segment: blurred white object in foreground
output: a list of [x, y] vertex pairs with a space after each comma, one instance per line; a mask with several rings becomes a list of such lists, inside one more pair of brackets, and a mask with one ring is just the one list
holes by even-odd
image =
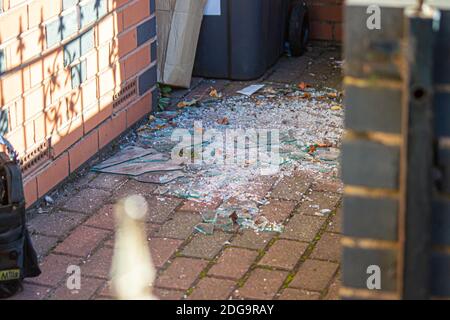
[[148, 213], [148, 207], [145, 198], [141, 196], [134, 195], [120, 201], [115, 207], [116, 230], [114, 252], [111, 269], [112, 289], [114, 296], [120, 300], [156, 300], [157, 298], [152, 295], [151, 288], [155, 278], [155, 270], [151, 258], [145, 230], [145, 218]]

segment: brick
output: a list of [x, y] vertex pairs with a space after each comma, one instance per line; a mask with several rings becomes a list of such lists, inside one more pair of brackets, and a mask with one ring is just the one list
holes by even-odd
[[154, 66], [145, 71], [138, 77], [139, 95], [143, 95], [156, 85], [157, 79], [157, 71], [156, 66]]
[[295, 175], [297, 176], [287, 177], [283, 178], [274, 188], [271, 194], [271, 198], [282, 199], [287, 200], [300, 201], [303, 196], [309, 188], [310, 184], [309, 179], [306, 175]]
[[307, 248], [309, 244], [294, 241], [284, 240], [278, 240], [273, 244], [265, 254], [258, 264], [273, 267], [289, 270], [293, 269], [296, 265]]
[[254, 269], [242, 288], [239, 289], [239, 296], [250, 299], [254, 299], [269, 300], [273, 298], [282, 285], [287, 275], [287, 272], [279, 271], [272, 271], [264, 269]]
[[286, 224], [284, 232], [279, 236], [283, 238], [302, 241], [309, 242], [313, 240], [317, 234], [324, 223], [326, 219], [322, 217], [304, 216], [300, 215], [296, 215]]
[[341, 236], [336, 234], [330, 233], [324, 233], [314, 249], [311, 255], [312, 259], [329, 260], [327, 261], [339, 262], [341, 255], [341, 249], [340, 242]]
[[265, 248], [273, 237], [275, 236], [275, 233], [266, 232], [262, 233], [257, 233], [252, 230], [245, 230], [240, 233], [234, 237], [231, 243], [234, 246], [240, 247], [257, 250], [261, 250]]
[[381, 272], [381, 291], [396, 291], [397, 250], [367, 249], [343, 247], [342, 266], [342, 279], [344, 287], [350, 287], [354, 288], [367, 289], [367, 280], [369, 276], [367, 273], [367, 268], [372, 265], [380, 266]]
[[201, 279], [194, 289], [192, 293], [188, 298], [190, 300], [226, 300], [231, 294], [235, 285], [235, 282], [228, 280], [206, 277]]
[[110, 277], [110, 273], [113, 254], [113, 248], [102, 247], [91, 256], [87, 259], [81, 267], [81, 272], [83, 276], [96, 277], [96, 278], [109, 279]]
[[126, 109], [127, 115], [127, 127], [129, 128], [146, 115], [151, 112], [152, 108], [152, 93], [148, 93], [135, 103]]
[[124, 56], [136, 48], [137, 40], [137, 36], [135, 27], [130, 30], [122, 33], [118, 36], [118, 40], [116, 45], [118, 49], [118, 55], [120, 56]]
[[27, 14], [27, 6], [22, 6], [15, 9], [9, 10], [2, 14], [1, 21], [2, 26], [9, 26], [6, 28], [1, 28], [0, 33], [0, 38], [2, 42], [4, 42], [9, 39], [17, 36], [27, 30], [27, 21], [28, 23]]
[[45, 258], [45, 259], [40, 265], [41, 272], [40, 276], [34, 278], [30, 278], [25, 281], [35, 284], [46, 286], [54, 287], [58, 285], [67, 275], [67, 268], [72, 265], [78, 265], [80, 259], [72, 257], [60, 255], [51, 254]]
[[333, 193], [329, 192], [325, 192], [311, 191], [310, 193], [306, 194], [300, 207], [297, 211], [301, 214], [308, 215], [315, 215], [320, 214], [320, 210], [327, 209], [334, 211], [340, 199], [340, 195]]
[[184, 291], [179, 291], [166, 289], [160, 288], [153, 288], [153, 294], [159, 298], [161, 300], [180, 300], [182, 299], [184, 295]]
[[333, 25], [329, 23], [326, 23], [314, 21], [312, 22], [311, 23], [311, 38], [313, 38], [319, 40], [333, 40]]
[[49, 191], [68, 176], [69, 172], [68, 154], [64, 153], [56, 159], [47, 167], [42, 172], [37, 175], [38, 197], [42, 197]]
[[37, 199], [38, 195], [37, 186], [37, 182], [36, 178], [32, 178], [30, 179], [24, 180], [24, 193], [26, 206], [27, 208], [31, 206]]
[[96, 178], [89, 182], [89, 187], [93, 188], [109, 190], [116, 190], [119, 188], [126, 182], [127, 178], [126, 176], [117, 175], [102, 173], [100, 173]]
[[92, 298], [97, 290], [103, 285], [104, 281], [96, 279], [82, 277], [80, 290], [71, 290], [67, 288], [66, 284], [61, 285], [54, 293], [51, 298], [53, 300], [88, 300]]
[[254, 262], [258, 255], [259, 254], [255, 251], [237, 248], [226, 248], [223, 253], [218, 260], [217, 263], [212, 266], [207, 275], [222, 277], [238, 280], [242, 278], [246, 273]]
[[57, 15], [61, 12], [61, 3], [58, 1], [51, 6], [47, 5], [45, 0], [39, 0], [33, 1], [28, 5], [28, 24], [30, 29]]
[[38, 215], [28, 223], [30, 232], [36, 233], [48, 236], [58, 237], [62, 237], [77, 226], [86, 218], [82, 215], [77, 213], [60, 211], [55, 211], [54, 213], [48, 214], [40, 214]]
[[184, 240], [188, 238], [192, 233], [194, 228], [197, 224], [201, 222], [201, 217], [198, 215], [183, 213], [176, 213], [173, 217], [163, 224], [160, 230], [156, 233], [156, 237], [169, 238], [179, 239]]
[[115, 207], [111, 204], [106, 204], [87, 220], [83, 225], [99, 228], [113, 231], [115, 228], [114, 208]]
[[320, 294], [316, 292], [312, 292], [305, 290], [294, 289], [290, 288], [285, 288], [287, 289], [284, 289], [278, 300], [319, 300], [320, 298]]
[[98, 210], [103, 204], [110, 195], [110, 193], [106, 191], [98, 189], [84, 189], [72, 196], [71, 195], [69, 199], [63, 207], [65, 209], [69, 211], [73, 211], [83, 213], [88, 213], [86, 214], [92, 213]]
[[180, 257], [175, 259], [172, 263], [157, 279], [155, 285], [160, 287], [172, 289], [185, 290], [189, 289], [197, 278], [201, 271], [207, 266], [208, 262], [203, 260], [184, 258]]
[[151, 62], [152, 62], [156, 61], [157, 57], [157, 41], [155, 41], [151, 43], [150, 56]]
[[156, 268], [162, 268], [165, 264], [175, 253], [183, 241], [179, 240], [169, 239], [157, 238], [153, 238], [149, 240], [149, 245], [151, 253], [152, 260]]
[[121, 112], [112, 116], [112, 118], [101, 125], [98, 130], [99, 134], [99, 148], [101, 149], [108, 144], [119, 135], [126, 130], [126, 112]]
[[69, 150], [69, 154], [70, 168], [71, 172], [73, 172], [81, 166], [85, 162], [95, 155], [98, 150], [98, 133], [99, 132], [95, 131], [88, 135], [87, 135], [80, 141]]
[[232, 235], [217, 231], [212, 235], [196, 234], [189, 244], [183, 249], [182, 254], [187, 256], [201, 258], [209, 260], [213, 259], [220, 251], [223, 247], [226, 241], [230, 240], [231, 236]]
[[218, 208], [223, 200], [219, 197], [215, 197], [209, 201], [205, 201], [189, 200], [184, 203], [179, 210], [180, 211], [196, 212], [199, 213], [210, 210], [214, 210]]
[[47, 47], [51, 47], [67, 38], [73, 34], [78, 31], [78, 19], [77, 12], [75, 9], [68, 11], [56, 19], [46, 25], [46, 35]]
[[123, 18], [124, 28], [126, 29], [136, 24], [144, 19], [149, 16], [150, 12], [149, 0], [138, 0], [125, 8], [123, 14]]
[[120, 199], [123, 198], [127, 197], [131, 195], [141, 195], [145, 197], [148, 197], [152, 195], [153, 191], [157, 188], [155, 185], [151, 184], [142, 183], [135, 180], [129, 180], [126, 184], [122, 185], [120, 189], [115, 193], [115, 197]]
[[72, 232], [62, 243], [58, 245], [54, 251], [56, 253], [66, 254], [74, 256], [82, 257], [86, 257], [92, 253], [100, 243], [106, 239], [110, 235], [109, 231], [93, 228], [84, 226], [80, 226]]
[[141, 24], [136, 28], [137, 32], [137, 46], [139, 46], [151, 39], [156, 37], [156, 17], [153, 17], [153, 18]]
[[291, 201], [279, 200], [273, 199], [268, 203], [261, 207], [260, 214], [265, 217], [271, 222], [281, 223], [285, 221], [290, 215], [294, 209], [295, 206], [295, 202]]
[[169, 198], [156, 196], [148, 197], [148, 203], [150, 210], [148, 217], [148, 222], [157, 223], [162, 223], [166, 222], [169, 217], [180, 204], [181, 204], [182, 200], [174, 198]]
[[51, 289], [47, 287], [32, 284], [28, 283], [24, 283], [23, 286], [23, 291], [19, 293], [8, 299], [9, 300], [42, 300], [46, 298], [50, 293]]
[[348, 236], [384, 240], [390, 240], [394, 241], [397, 239], [398, 227], [398, 201], [394, 199], [384, 198], [367, 198], [346, 196], [344, 199], [344, 208], [345, 210], [343, 220], [344, 233]]
[[[377, 188], [382, 188], [395, 189], [398, 187], [399, 173], [399, 163], [400, 151], [399, 147], [387, 146], [373, 141], [365, 140], [348, 140], [344, 142], [342, 149], [342, 176], [345, 184]], [[365, 158], [365, 162], [360, 160]], [[370, 154], [370, 158], [366, 156]]]
[[104, 16], [107, 12], [107, 1], [101, 1], [93, 0], [91, 1], [86, 3], [82, 5], [80, 5], [80, 18], [81, 27], [84, 27], [91, 23], [92, 23], [97, 20]]
[[329, 4], [331, 5], [313, 5], [309, 7], [309, 9], [310, 17], [311, 21], [322, 21], [341, 22], [342, 20], [342, 6], [338, 5], [333, 5]]
[[336, 272], [338, 265], [334, 263], [315, 260], [307, 259], [301, 266], [298, 272], [292, 281], [289, 285], [291, 287], [298, 288], [315, 291], [323, 291], [328, 285]]
[[368, 131], [377, 131], [401, 134], [401, 126], [402, 112], [401, 108], [402, 100], [402, 89], [393, 89], [371, 86], [363, 88], [355, 86], [349, 85], [346, 88], [345, 102], [346, 109], [345, 124], [346, 128], [361, 132]]
[[449, 234], [450, 226], [450, 201], [448, 201], [441, 199], [438, 200], [436, 199], [433, 204], [432, 223], [432, 229], [431, 233], [432, 241], [434, 245], [445, 245], [450, 246], [450, 232]]

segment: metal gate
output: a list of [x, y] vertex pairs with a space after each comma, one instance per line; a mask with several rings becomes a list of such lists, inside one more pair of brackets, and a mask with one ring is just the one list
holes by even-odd
[[[417, 1], [407, 0], [400, 1], [348, 0], [345, 9], [345, 57], [346, 133], [343, 146], [342, 173], [345, 186], [344, 209], [343, 272], [342, 298], [421, 299], [450, 297], [450, 2], [446, 0], [426, 1], [426, 5], [418, 10]], [[380, 26], [376, 24], [379, 15]]]

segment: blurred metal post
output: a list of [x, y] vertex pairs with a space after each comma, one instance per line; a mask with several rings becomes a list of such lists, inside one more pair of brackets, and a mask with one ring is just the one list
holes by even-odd
[[433, 182], [432, 177], [434, 149], [433, 144], [433, 62], [435, 42], [440, 16], [439, 12], [423, 4], [423, 1], [419, 1], [419, 7], [405, 9], [405, 37], [406, 41], [405, 76], [405, 86], [403, 112], [403, 132], [405, 141], [402, 165], [402, 180], [404, 184], [403, 205], [402, 203], [401, 239], [404, 245], [403, 264], [403, 299], [426, 299], [430, 297], [430, 267], [432, 196]]

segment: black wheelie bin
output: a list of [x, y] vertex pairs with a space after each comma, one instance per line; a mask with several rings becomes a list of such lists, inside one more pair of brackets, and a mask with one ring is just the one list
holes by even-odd
[[289, 5], [289, 0], [209, 0], [216, 8], [210, 16], [206, 11], [202, 24], [197, 50], [193, 74], [200, 77], [229, 79], [236, 80], [252, 80], [260, 77], [277, 61], [284, 51], [285, 35]]

